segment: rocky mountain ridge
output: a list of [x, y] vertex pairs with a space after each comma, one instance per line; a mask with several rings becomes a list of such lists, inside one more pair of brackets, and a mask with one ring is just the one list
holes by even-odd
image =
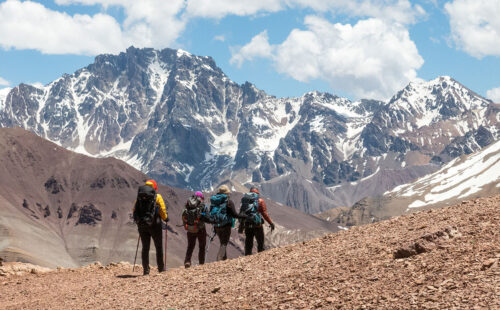
[[71, 150], [95, 156], [112, 156], [117, 157], [169, 185], [195, 189], [210, 189], [227, 180], [241, 184], [260, 184], [266, 196], [312, 214], [341, 205], [351, 205], [362, 198], [379, 194], [438, 169], [440, 165], [460, 155], [475, 151], [498, 139], [500, 108], [449, 77], [441, 77], [429, 82], [413, 82], [387, 102], [371, 100], [352, 101], [326, 93], [310, 92], [298, 98], [278, 98], [269, 95], [249, 83], [239, 85], [228, 78], [210, 57], [200, 57], [181, 50], [130, 49], [118, 55], [98, 55], [93, 64], [62, 77], [42, 88], [22, 84], [9, 91], [0, 109], [0, 127], [20, 126]]

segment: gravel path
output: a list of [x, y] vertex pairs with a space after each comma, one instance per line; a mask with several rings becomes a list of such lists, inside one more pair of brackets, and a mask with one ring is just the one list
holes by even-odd
[[[186, 269], [177, 268], [161, 274], [153, 273], [148, 276], [139, 276], [141, 271], [133, 273], [129, 264], [125, 263], [102, 266], [98, 264], [76, 269], [65, 269], [44, 273], [35, 271], [21, 276], [0, 276], [0, 308], [5, 309], [309, 309], [317, 308], [332, 309], [500, 309], [500, 195], [462, 203], [456, 206], [416, 213], [330, 235], [307, 242], [269, 250], [260, 254]], [[407, 258], [394, 259], [396, 253]]]

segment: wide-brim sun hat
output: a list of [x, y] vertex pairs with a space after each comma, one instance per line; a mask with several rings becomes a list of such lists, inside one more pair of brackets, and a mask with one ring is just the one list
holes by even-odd
[[231, 192], [228, 186], [224, 185], [221, 185], [218, 189], [218, 193], [221, 194], [225, 194], [227, 195], [231, 193]]

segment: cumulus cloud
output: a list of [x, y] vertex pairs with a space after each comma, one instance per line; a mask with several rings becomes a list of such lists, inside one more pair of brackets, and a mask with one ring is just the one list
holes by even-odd
[[424, 16], [426, 13], [424, 9], [419, 5], [412, 5], [409, 0], [287, 0], [286, 2], [291, 6], [299, 6], [312, 9], [316, 11], [328, 11], [339, 14], [346, 14], [355, 17], [373, 17], [387, 21], [393, 21], [404, 24], [410, 24], [416, 22], [418, 18]]
[[187, 20], [180, 16], [186, 5], [185, 0], [171, 0], [167, 1], [161, 0], [143, 0], [139, 1], [135, 0], [54, 0], [61, 5], [75, 4], [90, 5], [100, 5], [106, 9], [112, 6], [123, 8], [126, 17], [123, 23], [122, 28], [123, 33], [127, 40], [126, 46], [132, 44], [139, 47], [154, 47], [161, 48], [173, 44], [185, 29]]
[[276, 12], [284, 9], [284, 1], [280, 0], [237, 0], [239, 1], [231, 0], [188, 0], [186, 11], [188, 15], [192, 16], [213, 18], [217, 18], [219, 19], [229, 15], [247, 16], [262, 13]]
[[233, 53], [229, 63], [234, 64], [241, 68], [242, 63], [246, 60], [250, 61], [257, 57], [269, 58], [273, 56], [273, 47], [269, 44], [267, 31], [264, 31], [259, 34], [253, 37], [249, 43], [242, 47], [236, 48], [232, 48]]
[[1, 77], [0, 78], [0, 87], [9, 86], [10, 84], [10, 82]]
[[346, 14], [355, 17], [376, 17], [382, 19], [395, 21], [401, 23], [414, 23], [419, 16], [425, 15], [424, 9], [419, 5], [412, 5], [409, 0], [241, 0], [237, 1], [231, 0], [187, 0], [187, 6], [186, 11], [188, 15], [193, 16], [213, 18], [222, 18], [228, 15], [233, 15], [244, 16], [275, 12], [291, 8], [305, 8], [323, 12], [329, 11], [338, 14]]
[[110, 6], [120, 6], [124, 9], [126, 17], [122, 25], [111, 16], [103, 13], [99, 13], [92, 16], [79, 14], [71, 15], [46, 8], [42, 4], [30, 1], [9, 0], [0, 4], [0, 46], [6, 49], [12, 48], [19, 49], [33, 49], [50, 54], [76, 54], [93, 55], [101, 53], [115, 53], [123, 50], [130, 45], [141, 47], [165, 47], [173, 44], [185, 28], [186, 21], [179, 17], [178, 13], [183, 9], [185, 4], [183, 0], [171, 0], [167, 2], [159, 0], [145, 0], [141, 1], [127, 0], [106, 0], [102, 1], [92, 0], [55, 0], [59, 5], [74, 4], [92, 5], [99, 4], [106, 8]]
[[322, 18], [315, 16], [307, 16], [305, 20], [306, 30], [294, 29], [283, 43], [271, 46], [268, 41], [266, 32], [261, 33], [254, 37], [248, 44], [233, 52], [232, 62], [238, 65], [245, 60], [250, 60], [255, 57], [266, 57], [272, 59], [277, 70], [299, 81], [305, 82], [316, 79], [326, 80], [334, 90], [341, 90], [349, 93], [357, 98], [364, 98], [387, 99], [410, 81], [417, 78], [416, 70], [422, 66], [423, 60], [419, 54], [415, 44], [410, 38], [408, 30], [399, 24], [391, 24], [375, 18], [359, 21], [356, 25], [342, 24], [333, 24]]
[[487, 91], [486, 96], [486, 97], [494, 102], [499, 103], [500, 103], [500, 87], [499, 87]]
[[[335, 14], [345, 14], [355, 17], [374, 17], [388, 21], [406, 24], [414, 22], [419, 15], [423, 14], [423, 10], [420, 6], [411, 4], [409, 0], [240, 0], [168, 0], [54, 0], [56, 4], [61, 6], [78, 4], [86, 6], [97, 5], [103, 8], [103, 12], [94, 15], [78, 14], [72, 15], [47, 8], [37, 1], [8, 0], [0, 4], [0, 47], [7, 49], [32, 49], [51, 54], [76, 54], [93, 55], [101, 53], [115, 53], [129, 46], [162, 48], [174, 45], [185, 29], [187, 23], [193, 18], [222, 18], [229, 15], [250, 16], [275, 12], [293, 8], [303, 8]], [[125, 18], [123, 22], [119, 22], [113, 17], [107, 14], [106, 10], [111, 7], [123, 8]], [[224, 37], [215, 37], [220, 41]]]
[[91, 55], [100, 52], [115, 52], [125, 48], [123, 35], [119, 25], [114, 18], [104, 14], [97, 14], [93, 16], [77, 14], [73, 16], [63, 13], [47, 9], [41, 4], [29, 1], [22, 2], [15, 0], [10, 0], [0, 4], [0, 46], [6, 49], [12, 48], [19, 49], [35, 49], [44, 53], [57, 54], [63, 54], [67, 53]]
[[470, 55], [477, 58], [481, 58], [489, 55], [500, 56], [500, 2], [497, 0], [455, 0], [445, 5], [445, 9], [449, 15], [450, 19], [451, 36], [458, 47], [462, 49]]

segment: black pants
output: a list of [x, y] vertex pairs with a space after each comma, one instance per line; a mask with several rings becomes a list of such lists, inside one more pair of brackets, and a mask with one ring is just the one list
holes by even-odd
[[192, 253], [193, 253], [196, 244], [196, 240], [198, 240], [199, 246], [198, 259], [200, 265], [205, 263], [205, 255], [206, 239], [207, 235], [206, 230], [207, 229], [203, 228], [196, 233], [187, 232], [188, 245], [184, 262], [191, 262]]
[[220, 244], [220, 248], [217, 255], [217, 261], [223, 260], [227, 260], [227, 256], [226, 249], [230, 239], [232, 225], [230, 224], [222, 227], [217, 227], [215, 228], [217, 236], [219, 237]]
[[149, 254], [151, 239], [152, 237], [156, 251], [156, 259], [159, 272], [164, 271], [163, 253], [162, 242], [162, 228], [161, 223], [155, 223], [151, 226], [147, 225], [139, 225], [138, 230], [140, 235], [142, 246], [142, 262], [144, 273], [148, 273], [150, 269], [149, 264]]
[[258, 252], [262, 252], [264, 249], [264, 232], [263, 225], [258, 226], [260, 227], [249, 227], [245, 228], [245, 237], [246, 235], [245, 244], [245, 255], [250, 255], [252, 254], [253, 242], [254, 236], [257, 241], [257, 248]]

